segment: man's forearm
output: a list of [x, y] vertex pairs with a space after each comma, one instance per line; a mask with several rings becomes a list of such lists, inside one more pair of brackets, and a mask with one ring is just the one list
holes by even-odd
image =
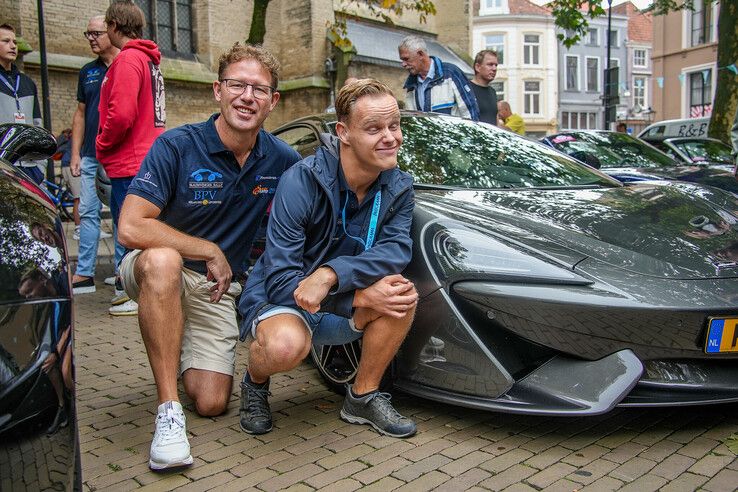
[[118, 232], [118, 238], [121, 245], [131, 249], [145, 249], [159, 247], [168, 247], [178, 251], [183, 258], [194, 260], [209, 261], [221, 250], [215, 243], [186, 234], [154, 218], [129, 218], [122, 215]]
[[84, 130], [85, 119], [84, 112], [78, 107], [73, 116], [72, 127], [72, 137], [71, 156], [79, 156], [81, 151], [85, 131]]

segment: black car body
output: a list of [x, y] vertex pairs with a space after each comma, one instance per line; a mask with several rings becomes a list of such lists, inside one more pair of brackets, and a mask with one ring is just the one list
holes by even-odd
[[542, 142], [587, 164], [600, 169], [608, 174], [625, 183], [662, 179], [683, 181], [718, 187], [738, 196], [738, 183], [732, 171], [732, 166], [714, 165], [708, 162], [690, 163], [680, 162], [641, 140], [626, 134], [599, 130], [569, 131], [543, 137]]
[[[669, 405], [738, 401], [738, 347], [732, 337], [738, 317], [738, 204], [732, 194], [687, 183], [662, 181], [628, 187], [552, 149], [486, 125], [438, 115], [404, 113], [402, 123], [404, 138], [398, 164], [415, 176], [416, 206], [411, 234], [414, 241], [413, 259], [404, 274], [414, 281], [420, 297], [413, 327], [394, 361], [390, 377], [395, 386], [414, 395], [476, 408], [535, 414], [567, 415], [604, 413], [618, 405]], [[336, 388], [354, 377], [361, 348], [357, 342], [342, 346], [313, 346], [312, 357], [326, 380]], [[328, 115], [299, 119], [273, 132], [305, 156], [311, 154], [336, 125]]]
[[0, 475], [3, 490], [68, 490], [80, 488], [78, 440], [76, 422], [73, 345], [73, 312], [64, 232], [55, 206], [43, 191], [11, 163], [24, 156], [28, 158], [48, 157], [55, 151], [56, 143], [48, 132], [30, 125], [0, 125], [0, 188], [3, 199], [0, 203], [0, 449]]

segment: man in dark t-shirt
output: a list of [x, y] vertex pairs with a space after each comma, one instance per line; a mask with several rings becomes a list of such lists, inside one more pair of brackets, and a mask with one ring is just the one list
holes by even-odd
[[479, 107], [480, 115], [479, 121], [485, 122], [493, 125], [497, 125], [497, 97], [496, 92], [490, 85], [496, 76], [498, 64], [498, 56], [496, 52], [492, 50], [482, 50], [475, 56], [474, 69], [475, 75], [471, 81], [470, 85], [474, 93]]

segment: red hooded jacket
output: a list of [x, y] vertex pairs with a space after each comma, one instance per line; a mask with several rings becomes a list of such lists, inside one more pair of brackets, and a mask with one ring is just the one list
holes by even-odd
[[102, 164], [110, 178], [119, 178], [135, 176], [145, 156], [156, 138], [164, 132], [166, 116], [165, 105], [164, 80], [159, 68], [161, 57], [157, 44], [149, 40], [135, 39], [127, 42], [108, 69], [101, 86], [99, 105], [99, 126], [96, 141], [96, 153], [98, 161]]

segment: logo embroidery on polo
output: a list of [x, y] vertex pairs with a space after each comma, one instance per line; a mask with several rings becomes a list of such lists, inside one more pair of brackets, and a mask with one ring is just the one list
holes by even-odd
[[258, 185], [253, 188], [252, 193], [255, 197], [261, 194], [274, 194], [277, 188], [273, 187], [267, 187], [260, 185]]
[[187, 204], [199, 204], [203, 205], [218, 204], [223, 202], [220, 200], [216, 200], [216, 196], [224, 184], [222, 180], [223, 176], [221, 173], [205, 168], [200, 168], [189, 174], [188, 188], [192, 191], [193, 195]]

